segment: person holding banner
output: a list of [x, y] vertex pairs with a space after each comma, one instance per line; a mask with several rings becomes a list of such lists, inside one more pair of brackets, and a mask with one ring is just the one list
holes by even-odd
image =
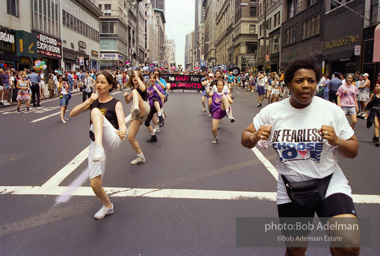
[[129, 163], [133, 165], [142, 164], [146, 162], [144, 155], [139, 144], [136, 139], [137, 134], [141, 125], [145, 122], [150, 111], [150, 107], [147, 101], [146, 101], [148, 97], [146, 85], [143, 83], [144, 79], [141, 72], [135, 70], [131, 76], [127, 83], [127, 87], [131, 88], [131, 93], [125, 92], [124, 95], [125, 102], [128, 104], [133, 101], [130, 111], [131, 111], [131, 119], [127, 138], [132, 147], [135, 151], [137, 155], [136, 159]]
[[159, 119], [163, 127], [163, 119], [161, 111], [162, 103], [165, 98], [164, 92], [161, 86], [156, 86], [156, 76], [155, 74], [151, 74], [149, 80], [149, 87], [147, 90], [148, 97], [148, 101], [150, 106], [150, 111], [146, 120], [145, 121], [145, 125], [148, 129], [151, 135], [151, 138], [146, 142], [157, 142], [157, 138], [155, 134], [155, 132], [150, 124], [150, 122], [152, 119], [155, 113], [158, 113]]
[[229, 94], [223, 91], [225, 86], [223, 80], [219, 80], [216, 87], [217, 91], [211, 90], [210, 95], [212, 99], [211, 111], [212, 115], [212, 133], [214, 137], [213, 144], [217, 144], [218, 142], [218, 136], [217, 132], [220, 121], [226, 114], [231, 121], [232, 124], [235, 120], [232, 115], [232, 110], [230, 106], [233, 102], [231, 98], [227, 96]]

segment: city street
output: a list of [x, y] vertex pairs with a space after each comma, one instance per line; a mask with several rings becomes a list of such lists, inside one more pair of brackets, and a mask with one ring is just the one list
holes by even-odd
[[[163, 255], [167, 256], [192, 255], [284, 255], [285, 247], [270, 248], [241, 248], [236, 246], [236, 217], [277, 217], [276, 198], [277, 174], [275, 168], [277, 156], [273, 149], [246, 149], [240, 143], [241, 133], [259, 111], [257, 107], [257, 94], [235, 88], [233, 109], [235, 124], [224, 118], [218, 132], [219, 144], [212, 144], [211, 121], [207, 114], [201, 111], [201, 95], [195, 91], [178, 90], [170, 94], [165, 110], [167, 116], [164, 127], [157, 134], [158, 142], [152, 144], [145, 142], [150, 136], [146, 128], [141, 126], [137, 139], [147, 160], [145, 164], [133, 166], [129, 162], [137, 157], [128, 141], [124, 141], [118, 150], [108, 156], [103, 184], [115, 208], [115, 213], [99, 221], [92, 218], [102, 205], [91, 189], [87, 174], [89, 112], [69, 120], [66, 124], [61, 124], [59, 116], [59, 99], [55, 98], [42, 101], [42, 107], [26, 112], [25, 103], [21, 108], [21, 113], [17, 113], [15, 106], [0, 109], [0, 252], [0, 256], [37, 255]], [[380, 254], [380, 217], [379, 160], [380, 150], [371, 143], [374, 128], [366, 129], [364, 119], [359, 119], [354, 131], [359, 141], [359, 155], [354, 159], [340, 159], [340, 165], [351, 185], [358, 217], [371, 217], [371, 247], [363, 248], [361, 255], [371, 256]], [[329, 248], [308, 248], [307, 255], [330, 255]], [[82, 102], [81, 92], [72, 96], [68, 109]], [[130, 118], [130, 105], [123, 103], [127, 122]], [[123, 92], [115, 91], [111, 95], [122, 101]]]

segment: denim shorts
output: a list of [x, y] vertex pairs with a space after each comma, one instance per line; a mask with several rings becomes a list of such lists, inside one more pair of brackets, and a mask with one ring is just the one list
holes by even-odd
[[4, 90], [9, 90], [10, 87], [9, 84], [3, 84]]
[[342, 107], [343, 112], [344, 110], [345, 115], [350, 115], [350, 116], [354, 114], [356, 114], [356, 108], [354, 107]]
[[69, 101], [69, 97], [70, 98], [68, 94], [63, 95], [62, 93], [60, 96], [60, 106], [68, 106]]

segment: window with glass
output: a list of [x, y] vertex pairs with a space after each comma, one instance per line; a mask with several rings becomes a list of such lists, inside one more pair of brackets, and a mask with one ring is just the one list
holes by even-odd
[[256, 17], [257, 16], [256, 13], [256, 7], [252, 6], [250, 8], [250, 17]]
[[249, 25], [249, 33], [252, 34], [256, 34], [256, 25], [251, 25], [253, 24]]
[[288, 0], [288, 7], [287, 5], [288, 9], [288, 17], [289, 19], [295, 16], [296, 14], [297, 16], [298, 10], [298, 0]]
[[17, 0], [7, 0], [7, 14], [14, 16], [19, 17], [19, 1]]
[[111, 10], [111, 4], [106, 4], [104, 5], [105, 9], [106, 10]]
[[375, 23], [376, 21], [377, 23], [378, 9], [378, 0], [371, 0], [371, 5], [370, 16], [370, 20]]

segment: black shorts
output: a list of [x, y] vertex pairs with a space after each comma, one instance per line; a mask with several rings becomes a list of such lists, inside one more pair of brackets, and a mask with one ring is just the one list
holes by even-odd
[[[316, 209], [308, 210], [303, 210], [296, 207], [293, 203], [289, 203], [277, 205], [278, 209], [278, 213], [280, 218], [280, 223], [284, 224], [285, 223], [289, 224], [290, 223], [294, 224], [298, 222], [306, 227], [309, 223], [313, 223], [314, 216], [315, 212], [321, 219], [323, 216], [322, 224], [325, 224], [326, 220], [334, 216], [344, 214], [352, 214], [357, 216], [355, 208], [353, 202], [352, 198], [342, 193], [337, 193], [331, 195], [324, 200]], [[307, 228], [300, 230], [296, 231], [288, 230], [281, 230], [282, 235], [287, 237], [304, 236], [308, 236], [312, 229]], [[308, 243], [299, 241], [295, 242], [289, 241], [291, 242], [285, 242], [286, 247], [308, 247]]]
[[314, 217], [315, 213], [320, 217], [330, 218], [331, 217], [342, 214], [350, 214], [357, 215], [353, 202], [352, 198], [345, 194], [341, 193], [337, 193], [329, 196], [323, 200], [322, 204], [314, 209], [308, 210], [303, 210], [296, 207], [293, 203], [289, 203], [277, 205], [279, 217]]

